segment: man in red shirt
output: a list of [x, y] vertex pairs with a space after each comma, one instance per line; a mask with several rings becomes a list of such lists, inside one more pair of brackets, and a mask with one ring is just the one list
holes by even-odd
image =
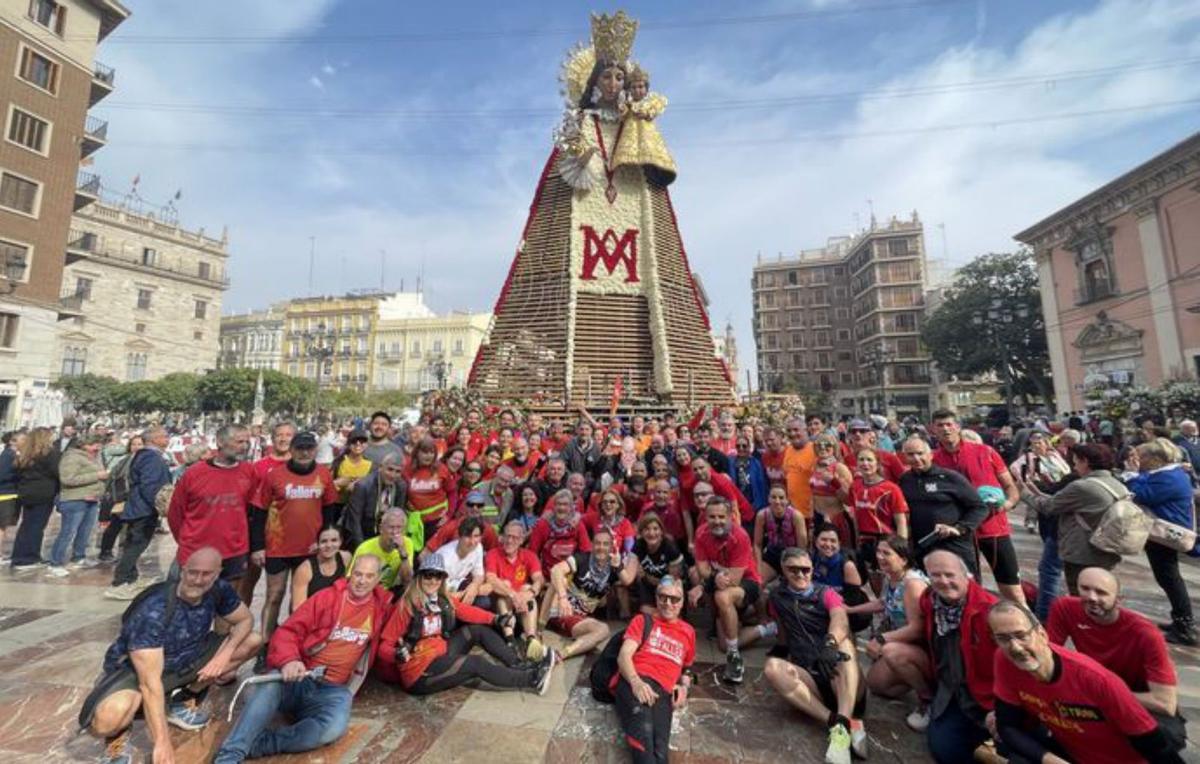
[[291, 443], [292, 456], [286, 464], [270, 471], [259, 486], [257, 497], [253, 503], [250, 521], [250, 546], [252, 559], [266, 570], [268, 577], [262, 620], [264, 639], [269, 640], [277, 624], [279, 611], [291, 572], [315, 551], [320, 528], [326, 523], [334, 523], [338, 493], [327, 467], [315, 463], [317, 437], [311, 432], [296, 434]]
[[216, 432], [217, 452], [210, 460], [196, 463], [186, 471], [175, 487], [167, 515], [167, 523], [178, 545], [176, 559], [180, 566], [198, 549], [207, 546], [215, 548], [222, 556], [221, 578], [233, 582], [245, 574], [249, 548], [248, 509], [254, 497], [257, 484], [253, 466], [241, 460], [249, 446], [249, 431], [241, 425], [226, 425]]
[[[681, 581], [665, 575], [656, 588], [656, 611], [654, 615], [637, 614], [626, 629], [618, 658], [618, 672], [614, 694], [617, 713], [635, 762], [662, 762], [667, 761], [673, 711], [685, 705], [691, 678], [684, 671], [693, 663], [695, 655], [695, 633], [692, 626], [680, 618], [684, 594]], [[651, 619], [648, 636], [645, 619]]]
[[879, 449], [877, 445], [877, 436], [870, 424], [860, 419], [854, 419], [848, 424], [847, 450], [843, 450], [844, 462], [852, 471], [856, 469], [857, 463], [857, 454], [864, 449], [870, 449], [875, 452], [881, 473], [886, 480], [896, 482], [907, 469], [897, 454]]
[[1183, 761], [1154, 720], [1119, 677], [1089, 657], [1052, 644], [1044, 628], [1023, 604], [1003, 601], [992, 607], [987, 618], [993, 638], [999, 648], [994, 658], [995, 723], [1000, 740], [1022, 761], [1051, 762], [1073, 761], [1094, 764], [1124, 764], [1142, 761], [1169, 764]]
[[1178, 715], [1177, 675], [1162, 632], [1146, 617], [1121, 607], [1120, 582], [1110, 571], [1093, 567], [1084, 569], [1078, 577], [1079, 597], [1058, 597], [1052, 605], [1046, 628], [1051, 643], [1063, 646], [1069, 637], [1076, 651], [1091, 658], [1120, 677], [1141, 705], [1155, 717], [1163, 730], [1182, 744], [1185, 733], [1183, 721]]
[[743, 526], [753, 524], [755, 513], [755, 508], [749, 500], [737, 487], [729, 476], [713, 469], [705, 459], [697, 458], [692, 461], [692, 468], [696, 476], [697, 481], [708, 483], [711, 487], [715, 496], [725, 499], [730, 506], [736, 509], [738, 517]]
[[[270, 642], [267, 664], [282, 673], [282, 681], [260, 684], [249, 692], [244, 708], [216, 754], [214, 764], [235, 764], [245, 759], [308, 751], [333, 743], [347, 732], [353, 697], [375, 659], [391, 596], [378, 585], [382, 561], [371, 554], [355, 559], [348, 578], [341, 578], [305, 601], [278, 630]], [[290, 717], [291, 725], [268, 729], [272, 719], [281, 711]], [[315, 669], [323, 669], [323, 678], [308, 676]]]
[[[291, 443], [296, 433], [296, 427], [291, 423], [286, 421], [275, 424], [271, 432], [271, 446], [269, 452], [253, 463], [256, 486], [260, 486], [268, 473], [277, 467], [287, 463], [291, 456]], [[248, 607], [252, 603], [254, 590], [262, 574], [262, 567], [251, 557], [248, 561], [247, 568], [238, 585], [239, 596]]]
[[770, 486], [781, 485], [786, 487], [786, 477], [783, 466], [784, 458], [786, 454], [786, 444], [779, 429], [771, 427], [764, 432], [765, 447], [760, 456]]
[[1020, 493], [1004, 461], [994, 449], [984, 444], [967, 442], [962, 438], [960, 425], [954, 412], [944, 409], [933, 412], [932, 429], [940, 445], [933, 453], [933, 463], [943, 468], [953, 470], [963, 475], [977, 490], [985, 485], [1003, 489], [1006, 498], [1003, 504], [989, 515], [979, 527], [976, 533], [979, 551], [991, 568], [1001, 597], [1024, 604], [1016, 552], [1011, 539], [1011, 530], [1007, 514], [1020, 500]]
[[[500, 547], [491, 549], [485, 556], [484, 563], [487, 584], [491, 586], [496, 612], [502, 614], [512, 612], [519, 616], [527, 643], [524, 653], [529, 660], [540, 661], [544, 655], [544, 647], [540, 641], [537, 616], [537, 598], [544, 588], [545, 580], [537, 555], [528, 549], [522, 548], [526, 535], [523, 523], [519, 520], [512, 520], [503, 530]], [[504, 632], [505, 639], [512, 640], [514, 635], [509, 626]]]
[[738, 646], [740, 612], [758, 601], [761, 590], [761, 578], [754, 560], [750, 537], [732, 515], [730, 503], [723, 497], [715, 496], [709, 499], [705, 507], [706, 523], [696, 531], [694, 552], [696, 564], [693, 574], [694, 585], [688, 594], [691, 607], [696, 608], [705, 594], [710, 596], [716, 611], [718, 643], [726, 648], [726, 666], [723, 679], [731, 683], [742, 683], [744, 676], [744, 662]]

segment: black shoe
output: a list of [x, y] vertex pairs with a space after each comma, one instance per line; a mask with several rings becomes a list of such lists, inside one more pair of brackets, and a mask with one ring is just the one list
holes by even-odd
[[558, 661], [555, 651], [551, 649], [547, 651], [545, 656], [534, 672], [532, 679], [532, 687], [537, 690], [538, 695], [544, 695], [548, 689], [552, 675], [553, 669]]
[[728, 683], [737, 684], [741, 684], [744, 680], [744, 660], [740, 653], [727, 654], [727, 660], [725, 669], [723, 675], [723, 680]]
[[1166, 631], [1164, 635], [1167, 642], [1182, 646], [1195, 647], [1200, 645], [1200, 635], [1198, 635], [1193, 622], [1189, 619], [1179, 619], [1172, 624], [1172, 628]]
[[264, 674], [267, 670], [267, 655], [265, 647], [257, 655], [253, 669], [253, 674]]

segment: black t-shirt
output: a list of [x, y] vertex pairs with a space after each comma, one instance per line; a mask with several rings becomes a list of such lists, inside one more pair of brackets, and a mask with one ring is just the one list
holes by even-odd
[[618, 576], [618, 569], [609, 565], [599, 572], [592, 569], [591, 564], [592, 554], [584, 552], [576, 552], [570, 559], [573, 572], [571, 582], [568, 588], [568, 596], [578, 613], [591, 614], [603, 602]]
[[643, 539], [639, 538], [634, 542], [633, 553], [639, 561], [642, 571], [647, 575], [659, 580], [668, 573], [672, 564], [683, 564], [683, 557], [675, 543], [670, 538], [664, 538], [656, 551], [651, 552]]

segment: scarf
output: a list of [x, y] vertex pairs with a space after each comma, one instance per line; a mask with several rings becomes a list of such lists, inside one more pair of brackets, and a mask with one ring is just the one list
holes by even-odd
[[948, 633], [959, 629], [964, 609], [965, 600], [956, 604], [947, 603], [936, 593], [933, 598], [933, 613], [938, 636], [944, 636]]

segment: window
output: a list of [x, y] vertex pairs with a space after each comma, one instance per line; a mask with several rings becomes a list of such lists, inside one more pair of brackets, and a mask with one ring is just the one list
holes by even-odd
[[19, 320], [19, 316], [11, 313], [0, 313], [0, 348], [7, 349], [15, 349], [16, 345]]
[[443, 353], [443, 341], [439, 339], [432, 342], [432, 351], [435, 355], [439, 355]]
[[146, 334], [146, 324], [142, 323], [135, 323], [135, 333], [140, 334]]
[[202, 300], [195, 300], [194, 305], [194, 318], [203, 319], [206, 317], [207, 309], [207, 302]]
[[147, 361], [147, 354], [143, 353], [132, 353], [127, 356], [126, 376], [128, 381], [139, 381], [146, 379]]
[[288, 374], [291, 376], [298, 376], [299, 372], [299, 367], [298, 363], [293, 363], [288, 364]]
[[851, 372], [839, 372], [839, 381], [841, 385], [853, 384], [854, 380], [854, 374]]
[[66, 347], [64, 350], [61, 372], [61, 376], [75, 376], [84, 374], [86, 370], [86, 348], [80, 347]]
[[888, 241], [888, 252], [889, 256], [893, 257], [906, 256], [909, 252], [909, 241], [906, 239], [893, 239]]
[[4, 171], [0, 176], [0, 206], [30, 215], [36, 216], [40, 184], [34, 181], [23, 178]]
[[410, 356], [413, 357], [421, 357], [421, 344], [420, 340], [414, 340], [411, 345]]
[[454, 340], [452, 354], [456, 356], [460, 356], [464, 354], [465, 351], [464, 346], [464, 342], [461, 338]]
[[316, 367], [315, 362], [306, 362], [305, 369], [305, 377], [310, 378], [315, 377], [316, 373]]
[[835, 308], [835, 319], [840, 320], [848, 320], [850, 317], [850, 308]]
[[203, 331], [193, 331], [193, 339], [197, 341], [203, 341]]
[[143, 247], [141, 261], [143, 265], [149, 266], [153, 266], [157, 265], [158, 257], [157, 251], [148, 247]]
[[359, 336], [357, 342], [357, 353], [362, 354], [366, 354], [368, 351], [368, 342], [367, 337], [363, 336]]
[[22, 47], [19, 72], [21, 78], [34, 85], [53, 94], [57, 92], [59, 72], [59, 65], [47, 57], [27, 47]]
[[402, 348], [401, 343], [397, 342], [392, 342], [390, 347], [390, 351], [391, 355], [396, 356], [400, 356], [402, 353]]
[[10, 110], [7, 136], [8, 140], [43, 155], [48, 154], [48, 141], [50, 130], [50, 126], [48, 122], [13, 106]]
[[839, 362], [853, 362], [853, 354], [849, 351], [839, 351], [837, 354], [837, 358]]
[[10, 241], [0, 240], [0, 278], [7, 280], [7, 264], [12, 262], [19, 261], [24, 263], [24, 270], [22, 274], [16, 281], [21, 282], [27, 282], [30, 268], [30, 248], [25, 245]]
[[198, 274], [201, 279], [211, 279], [211, 264], [207, 262], [198, 262]]
[[146, 310], [150, 309], [151, 305], [152, 290], [146, 289], [137, 289], [137, 309]]
[[797, 285], [798, 281], [798, 275], [796, 271], [789, 271], [787, 275], [789, 285]]
[[849, 329], [838, 329], [836, 334], [838, 342], [843, 342], [851, 340], [851, 334]]
[[92, 297], [93, 279], [84, 277], [77, 277], [75, 287], [75, 296], [83, 300], [90, 300]]
[[63, 36], [65, 27], [65, 21], [68, 9], [54, 0], [30, 0], [29, 17], [38, 24], [50, 30], [59, 36]]

